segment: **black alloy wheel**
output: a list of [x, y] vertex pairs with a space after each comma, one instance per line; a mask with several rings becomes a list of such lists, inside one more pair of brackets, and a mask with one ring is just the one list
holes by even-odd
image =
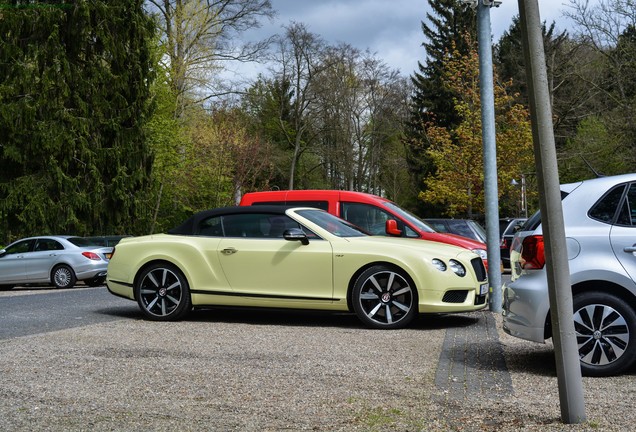
[[396, 329], [406, 327], [416, 316], [418, 307], [416, 289], [400, 271], [384, 266], [373, 266], [362, 273], [356, 281], [353, 290], [353, 307], [359, 319], [369, 327], [379, 329]]
[[142, 312], [147, 318], [157, 321], [170, 321], [180, 319], [188, 313], [192, 307], [188, 282], [179, 269], [168, 263], [157, 263], [147, 268], [141, 273], [135, 286], [135, 296]]
[[612, 295], [600, 292], [588, 292], [574, 296], [574, 324], [582, 373], [588, 376], [608, 376], [620, 373], [633, 364], [636, 354], [636, 313], [626, 302]]

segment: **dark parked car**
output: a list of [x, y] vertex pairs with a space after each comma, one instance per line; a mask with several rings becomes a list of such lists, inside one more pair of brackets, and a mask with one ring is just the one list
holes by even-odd
[[468, 219], [457, 219], [429, 218], [423, 220], [438, 232], [455, 234], [475, 240], [486, 244], [487, 237], [485, 229], [480, 224], [474, 220]]
[[500, 221], [500, 255], [504, 269], [505, 270], [510, 270], [510, 249], [514, 235], [518, 231], [519, 231], [527, 219], [525, 218], [502, 218]]
[[85, 237], [90, 243], [95, 245], [109, 247], [114, 247], [122, 238], [131, 237], [130, 235], [113, 235], [109, 236], [95, 236]]

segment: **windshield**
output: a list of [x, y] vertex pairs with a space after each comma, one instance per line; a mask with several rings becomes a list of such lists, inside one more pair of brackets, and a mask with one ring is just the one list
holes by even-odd
[[431, 233], [438, 232], [416, 216], [405, 210], [395, 204], [391, 202], [384, 202], [383, 205], [392, 210], [396, 214], [406, 221], [407, 221], [422, 231]]
[[369, 235], [358, 227], [346, 221], [321, 210], [311, 210], [300, 210], [295, 213], [318, 225], [325, 230], [339, 237], [357, 237], [365, 236]]

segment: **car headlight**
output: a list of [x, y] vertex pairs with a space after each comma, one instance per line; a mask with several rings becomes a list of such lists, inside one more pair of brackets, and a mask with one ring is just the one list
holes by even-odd
[[432, 262], [433, 266], [442, 272], [446, 271], [447, 267], [445, 263], [441, 260], [436, 258], [432, 260]]
[[450, 261], [449, 259], [449, 265], [452, 271], [457, 275], [463, 278], [466, 274], [466, 269], [463, 264], [455, 260], [451, 259]]
[[472, 251], [480, 256], [482, 260], [487, 260], [487, 251], [484, 249], [473, 249]]

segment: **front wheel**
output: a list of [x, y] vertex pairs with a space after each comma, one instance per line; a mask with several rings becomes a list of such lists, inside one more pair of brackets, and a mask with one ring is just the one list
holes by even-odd
[[135, 285], [135, 296], [142, 312], [147, 318], [157, 321], [171, 321], [180, 319], [188, 313], [192, 306], [188, 282], [179, 269], [174, 265], [167, 263], [157, 263], [145, 269], [140, 275]]
[[574, 296], [573, 300], [574, 308], [574, 323], [582, 374], [588, 376], [607, 376], [619, 374], [631, 365], [636, 357], [636, 313], [626, 302], [612, 295], [598, 292], [588, 292]]
[[417, 313], [417, 296], [416, 289], [402, 273], [388, 267], [378, 265], [365, 270], [358, 278], [355, 283], [352, 294], [353, 306], [358, 318], [368, 327], [380, 329], [394, 329], [406, 327], [415, 317]]
[[71, 288], [75, 285], [76, 281], [76, 277], [73, 269], [66, 265], [59, 265], [53, 269], [52, 276], [52, 281], [55, 287], [59, 289], [67, 288]]

